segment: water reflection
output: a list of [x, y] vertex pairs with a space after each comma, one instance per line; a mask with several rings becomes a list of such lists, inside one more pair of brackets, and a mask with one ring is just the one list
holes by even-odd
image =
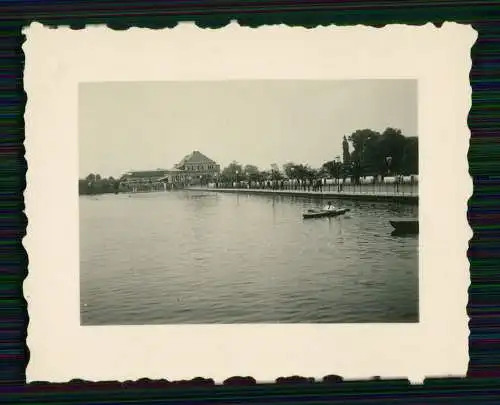
[[396, 238], [410, 238], [414, 239], [418, 238], [418, 235], [416, 233], [412, 232], [406, 232], [394, 230], [391, 232], [391, 236], [392, 236]]

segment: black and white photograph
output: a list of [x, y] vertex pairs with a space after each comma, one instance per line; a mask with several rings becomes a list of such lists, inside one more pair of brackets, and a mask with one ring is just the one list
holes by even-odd
[[307, 29], [287, 26], [245, 27], [235, 22], [217, 29], [204, 29], [187, 22], [165, 30], [134, 29], [119, 31], [103, 26], [49, 28], [33, 22], [26, 30], [24, 84], [27, 97], [25, 121], [27, 233], [23, 241], [30, 262], [23, 290], [29, 312], [27, 381], [129, 381], [147, 378], [172, 381], [208, 378], [219, 384], [234, 376], [250, 376], [260, 383], [271, 382], [283, 376], [304, 376], [319, 381], [332, 373], [346, 380], [400, 378], [419, 383], [430, 377], [465, 375], [468, 365], [468, 290], [470, 279], [467, 251], [472, 233], [467, 221], [468, 200], [473, 190], [468, 170], [471, 48], [477, 35], [471, 27], [446, 22], [442, 27], [392, 25], [381, 28], [325, 26]]
[[270, 80], [166, 82], [123, 82], [81, 83], [78, 90], [80, 261], [81, 325], [211, 324], [216, 323], [410, 323], [419, 322], [418, 221], [419, 181], [418, 128], [418, 81], [409, 79], [359, 80]]

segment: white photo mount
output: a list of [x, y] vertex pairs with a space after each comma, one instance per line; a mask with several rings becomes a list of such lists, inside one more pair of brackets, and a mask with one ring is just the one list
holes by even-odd
[[[469, 76], [471, 65], [470, 50], [477, 36], [471, 27], [447, 22], [439, 29], [430, 24], [419, 26], [390, 25], [383, 28], [330, 26], [311, 29], [277, 26], [252, 29], [232, 24], [217, 30], [201, 29], [192, 24], [181, 24], [174, 29], [154, 30], [133, 28], [122, 32], [99, 26], [78, 31], [67, 28], [51, 29], [35, 23], [25, 29], [27, 40], [23, 47], [26, 57], [24, 84], [27, 95], [25, 148], [28, 167], [25, 196], [28, 225], [24, 244], [29, 256], [29, 273], [24, 285], [29, 315], [27, 344], [31, 354], [26, 373], [28, 381], [66, 382], [72, 379], [125, 381], [143, 378], [177, 380], [205, 377], [219, 382], [236, 375], [252, 376], [259, 382], [273, 381], [282, 376], [301, 375], [318, 379], [334, 373], [347, 379], [404, 378], [420, 382], [426, 377], [465, 376], [468, 364], [468, 318], [466, 312], [469, 281], [468, 242], [472, 233], [467, 221], [467, 201], [473, 192], [467, 160], [470, 133], [466, 122], [471, 103]], [[80, 326], [78, 200], [78, 119], [77, 112], [79, 82], [134, 81], [269, 79], [354, 79], [359, 78], [413, 78], [419, 80], [420, 228], [420, 322], [416, 324], [348, 324], [109, 326]]]

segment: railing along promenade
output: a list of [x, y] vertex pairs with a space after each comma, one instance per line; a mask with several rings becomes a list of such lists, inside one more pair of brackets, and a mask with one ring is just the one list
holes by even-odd
[[213, 186], [208, 186], [188, 187], [189, 190], [231, 193], [262, 194], [301, 196], [324, 198], [360, 200], [369, 201], [380, 201], [397, 202], [413, 204], [418, 204], [418, 184], [367, 184], [355, 185], [347, 184], [340, 187], [337, 185], [324, 185], [321, 187], [294, 186], [274, 187], [257, 187]]

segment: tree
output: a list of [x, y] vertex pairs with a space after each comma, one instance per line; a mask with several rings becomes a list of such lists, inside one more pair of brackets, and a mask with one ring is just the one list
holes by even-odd
[[257, 166], [248, 164], [246, 166], [245, 164], [243, 171], [248, 174], [251, 175], [255, 175], [259, 173], [259, 169]]
[[[418, 138], [412, 141], [403, 135], [400, 129], [388, 127], [381, 133], [367, 129], [359, 130], [352, 133], [348, 138], [352, 142], [354, 149], [350, 156], [352, 170], [356, 169], [356, 176], [369, 175], [387, 175], [389, 167], [386, 162], [387, 157], [391, 156], [390, 171], [397, 173], [403, 173], [418, 170]], [[407, 146], [409, 141], [412, 146]], [[345, 148], [344, 141], [342, 146]]]
[[419, 165], [418, 164], [418, 138], [414, 137], [410, 137], [405, 139], [406, 140], [403, 152], [402, 160], [401, 164], [402, 168], [402, 174], [407, 175], [414, 174], [418, 174]]
[[336, 163], [333, 159], [332, 161], [325, 162], [322, 166], [322, 171], [330, 177], [334, 177], [335, 175]]
[[246, 175], [247, 176], [249, 181], [256, 181], [260, 179], [260, 172], [258, 167], [254, 165], [248, 164], [244, 166], [243, 171]]
[[259, 176], [259, 180], [262, 181], [266, 181], [272, 179], [272, 175], [271, 171], [265, 170], [261, 171], [260, 170]]
[[326, 162], [322, 165], [322, 170], [328, 174], [328, 176], [336, 179], [340, 179], [342, 176], [343, 172], [342, 167], [343, 169], [343, 164], [338, 160], [334, 160]]
[[96, 183], [97, 177], [95, 174], [91, 173], [92, 174], [87, 175], [86, 179], [85, 179], [87, 183], [86, 192], [88, 194], [93, 194], [97, 191], [96, 188]]
[[295, 167], [297, 166], [296, 164], [292, 162], [289, 162], [283, 165], [283, 171], [286, 177], [290, 178], [290, 179], [294, 177], [295, 175]]
[[283, 166], [283, 170], [286, 176], [289, 178], [304, 180], [305, 179], [310, 179], [312, 176], [316, 176], [314, 170], [307, 165], [289, 162]]
[[97, 174], [89, 174], [83, 179], [79, 179], [79, 195], [94, 194], [113, 193], [117, 193], [120, 189], [120, 180], [116, 179], [113, 177], [104, 178]]
[[78, 182], [79, 190], [79, 195], [89, 194], [89, 187], [88, 185], [89, 183], [87, 179], [79, 179], [79, 184]]
[[113, 182], [114, 186], [113, 189], [115, 190], [112, 190], [116, 193], [118, 193], [120, 189], [121, 182], [119, 180], [115, 179], [114, 180], [114, 184]]
[[379, 133], [370, 129], [363, 129], [361, 130], [357, 130], [350, 135], [349, 135], [348, 139], [352, 144], [354, 149], [351, 155], [351, 160], [356, 161], [363, 162], [366, 158], [365, 154], [367, 145], [369, 140], [376, 138], [380, 135]]
[[362, 169], [361, 164], [359, 160], [356, 160], [351, 163], [351, 171], [353, 179], [355, 184], [360, 184], [360, 178], [362, 175]]
[[349, 149], [349, 143], [346, 136], [345, 137], [344, 135], [342, 144], [343, 154], [343, 163], [345, 164], [349, 164], [351, 160], [351, 157]]
[[243, 170], [242, 165], [235, 161], [234, 161], [222, 170], [221, 177], [226, 181], [235, 181], [237, 177], [240, 179], [240, 177], [238, 177], [243, 175]]
[[[405, 137], [401, 130], [396, 128], [388, 127], [380, 134], [374, 131], [370, 134], [369, 130], [356, 131], [349, 137], [355, 145], [355, 150], [351, 155], [352, 162], [357, 162], [359, 175], [385, 175], [391, 172], [397, 174], [418, 174], [418, 138], [414, 137]], [[390, 164], [387, 164], [387, 157], [390, 157]]]
[[282, 173], [281, 173], [277, 164], [276, 163], [272, 163], [274, 164], [271, 164], [271, 178], [274, 180], [279, 180], [283, 179]]
[[385, 144], [383, 149], [386, 153], [386, 156], [391, 156], [392, 158], [391, 166], [393, 171], [400, 174], [404, 170], [402, 162], [405, 146], [408, 138], [407, 138], [402, 134], [401, 130], [392, 128], [387, 128], [382, 134], [382, 142]]

